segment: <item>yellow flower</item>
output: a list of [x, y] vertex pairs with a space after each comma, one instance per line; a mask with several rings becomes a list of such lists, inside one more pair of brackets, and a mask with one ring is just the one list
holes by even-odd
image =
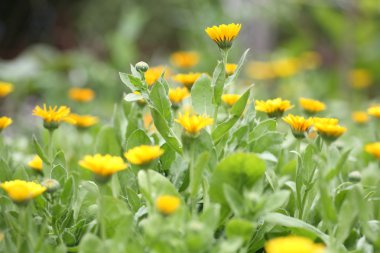
[[4, 117], [0, 117], [0, 132], [4, 129], [8, 127], [8, 126], [12, 124], [12, 122], [13, 122], [11, 118], [3, 116]]
[[368, 109], [368, 114], [377, 118], [380, 119], [380, 105], [374, 105], [369, 108]]
[[300, 57], [300, 65], [305, 69], [314, 69], [321, 65], [321, 57], [319, 53], [317, 52], [311, 51], [307, 51], [309, 52], [304, 52]]
[[190, 51], [177, 51], [179, 52], [174, 52], [171, 56], [171, 62], [176, 66], [180, 68], [189, 68], [193, 67], [198, 64], [199, 60], [199, 56], [198, 53]]
[[46, 104], [44, 104], [42, 109], [40, 106], [36, 106], [33, 111], [33, 115], [42, 118], [44, 122], [44, 127], [48, 129], [53, 129], [51, 130], [58, 128], [58, 127], [60, 123], [65, 121], [66, 122], [72, 123], [75, 121], [69, 117], [70, 113], [70, 109], [66, 106], [61, 106], [58, 108], [57, 106], [51, 107], [50, 105], [47, 109]]
[[143, 116], [143, 122], [144, 128], [150, 132], [154, 132], [156, 129], [154, 124], [153, 121], [152, 115], [149, 113], [145, 113]]
[[251, 78], [259, 80], [266, 80], [275, 78], [275, 75], [274, 70], [271, 63], [261, 62], [255, 61], [253, 61], [249, 63], [247, 67], [247, 75]]
[[300, 105], [306, 112], [310, 114], [314, 114], [321, 111], [325, 110], [326, 106], [325, 104], [317, 100], [305, 98], [300, 98], [299, 101]]
[[299, 116], [295, 116], [291, 114], [289, 114], [285, 117], [283, 117], [283, 119], [291, 128], [293, 135], [297, 138], [304, 138], [305, 136], [305, 132], [307, 132], [312, 125], [313, 123], [312, 119], [306, 119], [303, 117]]
[[77, 102], [89, 102], [93, 100], [95, 96], [95, 92], [91, 89], [85, 88], [71, 88], [68, 94], [70, 99]]
[[169, 97], [170, 101], [174, 104], [178, 104], [183, 101], [186, 97], [190, 96], [190, 94], [187, 88], [184, 87], [182, 88], [177, 87], [176, 89], [169, 89]]
[[43, 168], [43, 162], [41, 158], [37, 155], [35, 155], [33, 159], [30, 162], [29, 160], [28, 166], [33, 169], [37, 171], [40, 171], [41, 172]]
[[314, 127], [321, 137], [328, 142], [332, 142], [334, 141], [347, 131], [347, 128], [341, 126], [336, 124], [328, 124], [320, 123], [316, 123], [315, 122]]
[[158, 66], [154, 67], [150, 67], [145, 73], [145, 79], [146, 83], [150, 86], [152, 85], [162, 76], [163, 72], [165, 72], [164, 76], [166, 79], [169, 75], [169, 72], [167, 68], [163, 66]]
[[29, 182], [21, 180], [12, 180], [14, 181], [9, 181], [5, 182], [0, 185], [7, 193], [8, 195], [14, 202], [19, 203], [24, 203], [31, 199], [32, 199], [40, 195], [45, 191], [46, 191], [46, 188], [39, 184], [34, 182]]
[[284, 59], [280, 59], [272, 62], [272, 67], [274, 72], [277, 77], [281, 77], [283, 78], [292, 76], [299, 72], [299, 63], [298, 59], [294, 58], [286, 58]]
[[349, 76], [350, 81], [352, 86], [359, 89], [368, 87], [369, 86], [373, 83], [373, 78], [371, 74], [368, 70], [364, 69], [354, 69], [350, 71]]
[[13, 85], [11, 83], [0, 81], [0, 97], [4, 97], [6, 96], [13, 91]]
[[145, 165], [160, 157], [164, 152], [164, 150], [160, 148], [160, 146], [141, 145], [136, 147], [135, 147], [127, 151], [124, 155], [131, 164], [138, 165]]
[[269, 240], [265, 245], [265, 252], [268, 253], [317, 253], [324, 252], [325, 247], [315, 243], [311, 240], [307, 238], [296, 236], [288, 236], [286, 237], [280, 237]]
[[231, 48], [233, 40], [237, 37], [241, 29], [241, 24], [236, 24], [232, 23], [227, 25], [223, 24], [218, 26], [208, 27], [204, 30], [208, 35], [219, 47], [220, 48], [224, 50]]
[[182, 84], [188, 88], [189, 90], [195, 82], [201, 75], [203, 73], [189, 73], [187, 74], [178, 74], [174, 76], [173, 75], [173, 80]]
[[237, 67], [237, 64], [227, 63], [225, 69], [226, 73], [228, 76], [233, 75]]
[[97, 175], [103, 177], [108, 177], [115, 173], [119, 171], [125, 170], [127, 167], [127, 165], [120, 156], [112, 156], [108, 154], [104, 155], [98, 154], [96, 154], [92, 156], [90, 155], [86, 155], [79, 163], [80, 166], [91, 171]]
[[376, 142], [374, 143], [370, 143], [365, 145], [365, 148], [364, 148], [366, 152], [374, 156], [378, 159], [380, 159], [380, 142]]
[[358, 124], [364, 124], [368, 122], [369, 120], [369, 114], [368, 116], [367, 112], [363, 111], [354, 111], [353, 113], [352, 111], [351, 117], [354, 122]]
[[266, 113], [270, 117], [280, 117], [283, 115], [284, 111], [286, 111], [292, 108], [293, 106], [290, 102], [289, 100], [283, 100], [280, 98], [275, 98], [277, 99], [272, 99], [264, 101], [260, 100], [256, 100], [255, 103], [255, 107], [257, 111], [261, 111]]
[[238, 94], [223, 94], [221, 98], [223, 102], [229, 106], [232, 106], [239, 100], [241, 96]]
[[209, 125], [213, 124], [213, 119], [208, 117], [207, 115], [192, 115], [191, 116], [189, 112], [186, 112], [183, 116], [180, 112], [178, 119], [174, 120], [178, 123], [184, 128], [187, 133], [194, 135], [200, 132], [201, 130]]
[[92, 126], [98, 123], [98, 118], [90, 115], [80, 115], [71, 113], [69, 116], [72, 120], [70, 123], [78, 127], [79, 128], [87, 128]]
[[333, 125], [337, 125], [339, 122], [339, 120], [335, 118], [326, 118], [318, 117], [314, 117], [312, 118], [311, 118], [313, 122], [313, 124], [322, 123], [320, 124]]
[[165, 215], [169, 215], [173, 213], [179, 208], [180, 204], [180, 200], [178, 197], [170, 195], [160, 195], [156, 200], [156, 207], [158, 211]]

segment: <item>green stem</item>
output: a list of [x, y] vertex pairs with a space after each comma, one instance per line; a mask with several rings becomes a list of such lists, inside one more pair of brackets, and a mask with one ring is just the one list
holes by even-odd
[[48, 130], [49, 134], [48, 141], [48, 158], [51, 165], [53, 164], [53, 138], [54, 130]]
[[97, 220], [98, 218], [98, 223], [100, 234], [100, 235], [103, 240], [106, 239], [106, 230], [104, 221], [103, 216], [104, 197], [103, 195], [105, 192], [104, 186], [103, 185], [99, 185], [99, 189], [98, 208], [98, 215]]
[[[228, 54], [229, 50], [221, 50], [223, 66], [223, 71], [225, 76], [226, 74], [226, 69], [228, 58]], [[213, 119], [214, 119], [214, 129], [216, 128], [217, 124], [218, 113], [220, 105], [220, 103], [216, 103], [216, 107], [215, 107]], [[223, 85], [224, 87], [224, 84]]]

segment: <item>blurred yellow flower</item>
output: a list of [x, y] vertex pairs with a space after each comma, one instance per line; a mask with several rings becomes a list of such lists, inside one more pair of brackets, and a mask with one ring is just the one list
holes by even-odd
[[152, 115], [149, 113], [145, 113], [143, 116], [143, 122], [144, 128], [150, 132], [154, 132], [156, 129], [154, 124], [153, 121]]
[[164, 76], [166, 79], [169, 75], [169, 71], [168, 68], [160, 65], [161, 66], [150, 67], [145, 73], [145, 80], [148, 85], [151, 86], [161, 77], [164, 72], [165, 72]]
[[252, 62], [248, 63], [246, 71], [247, 75], [251, 78], [259, 80], [266, 80], [275, 78], [276, 76], [274, 72], [274, 70], [271, 64], [272, 63], [254, 61], [250, 61]]
[[283, 119], [291, 128], [293, 135], [297, 138], [304, 138], [305, 136], [305, 132], [307, 132], [312, 125], [313, 123], [312, 119], [305, 119], [304, 117], [292, 115], [293, 114], [289, 114], [285, 117], [283, 117]]
[[355, 88], [362, 89], [360, 88], [365, 88], [369, 86], [373, 83], [373, 79], [372, 75], [368, 70], [364, 69], [354, 69], [350, 71], [349, 75], [349, 79], [351, 83], [351, 85]]
[[174, 76], [173, 75], [173, 80], [182, 84], [188, 88], [189, 90], [195, 82], [201, 75], [203, 73], [198, 73], [198, 72], [196, 73], [178, 74]]
[[120, 156], [112, 156], [108, 154], [104, 155], [98, 154], [96, 154], [92, 156], [90, 155], [86, 155], [83, 159], [79, 161], [79, 165], [86, 169], [91, 171], [97, 175], [104, 177], [107, 177], [119, 171], [125, 170], [127, 167], [127, 165]]
[[174, 52], [171, 56], [171, 61], [176, 67], [183, 68], [189, 68], [193, 67], [198, 64], [199, 60], [199, 55], [197, 52], [189, 51], [177, 51], [179, 52]]
[[35, 155], [33, 159], [30, 162], [29, 160], [28, 166], [33, 169], [37, 171], [41, 172], [43, 168], [43, 162], [41, 158], [37, 155]]
[[237, 64], [227, 63], [225, 69], [226, 73], [228, 76], [233, 75], [237, 67]]
[[174, 120], [178, 123], [184, 128], [187, 133], [194, 135], [200, 132], [201, 130], [209, 125], [213, 124], [213, 119], [209, 117], [206, 115], [192, 115], [191, 116], [189, 112], [186, 112], [183, 116], [180, 112], [178, 119]]
[[298, 59], [294, 58], [285, 58], [283, 59], [279, 59], [272, 62], [272, 67], [274, 72], [277, 77], [279, 77], [283, 78], [292, 76], [299, 72], [299, 63]]
[[223, 94], [221, 98], [223, 102], [229, 106], [232, 106], [239, 100], [241, 96], [238, 94]]
[[372, 106], [368, 108], [368, 114], [377, 118], [380, 119], [380, 105], [372, 105]]
[[156, 207], [159, 212], [165, 215], [169, 215], [175, 212], [179, 207], [181, 202], [179, 198], [175, 196], [169, 195], [160, 195], [156, 200]]
[[300, 105], [306, 112], [310, 114], [314, 114], [318, 112], [322, 111], [326, 109], [326, 105], [324, 103], [317, 100], [305, 98], [300, 98], [299, 101]]
[[136, 147], [135, 147], [127, 151], [124, 155], [131, 164], [138, 165], [145, 165], [160, 157], [164, 152], [165, 151], [159, 147], [161, 146], [141, 145]]
[[363, 111], [354, 111], [353, 113], [352, 111], [351, 117], [354, 122], [360, 124], [364, 124], [368, 122], [369, 120], [369, 114], [368, 116], [367, 112]]
[[285, 111], [290, 110], [293, 106], [290, 102], [289, 100], [282, 100], [281, 98], [277, 98], [275, 99], [271, 99], [264, 101], [260, 100], [256, 100], [255, 103], [255, 109], [258, 111], [266, 112], [269, 117], [281, 117]]
[[320, 66], [321, 64], [321, 57], [319, 53], [317, 52], [312, 51], [308, 51], [301, 54], [299, 61], [300, 61], [300, 67], [302, 67], [304, 69], [314, 69]]
[[0, 97], [4, 97], [6, 96], [13, 91], [13, 84], [6, 82], [0, 81]]
[[70, 99], [77, 102], [89, 102], [93, 100], [95, 96], [95, 92], [91, 89], [85, 88], [71, 88], [68, 93]]
[[373, 142], [375, 143], [370, 143], [365, 145], [365, 148], [364, 148], [366, 152], [374, 156], [378, 159], [380, 159], [380, 142]]
[[69, 123], [78, 127], [79, 128], [88, 128], [98, 123], [99, 119], [96, 117], [89, 115], [80, 115], [72, 113], [68, 116], [73, 120], [70, 122]]
[[40, 106], [36, 106], [33, 111], [33, 115], [42, 118], [44, 122], [44, 127], [48, 129], [54, 129], [58, 128], [58, 127], [61, 122], [65, 122], [74, 123], [73, 119], [69, 117], [70, 113], [70, 109], [66, 106], [61, 106], [58, 108], [57, 106], [51, 107], [50, 105], [47, 109], [46, 104], [44, 104], [42, 109]]
[[339, 122], [339, 120], [335, 118], [328, 118], [316, 117], [312, 117], [313, 124], [322, 123], [320, 124], [333, 125], [337, 125]]
[[2, 189], [4, 189], [12, 200], [17, 203], [24, 203], [31, 199], [32, 199], [40, 195], [47, 190], [46, 189], [46, 188], [39, 184], [34, 182], [29, 182], [17, 179], [17, 180], [10, 181], [4, 182], [0, 185]]
[[170, 101], [174, 104], [178, 104], [183, 101], [183, 100], [189, 96], [190, 96], [190, 94], [187, 88], [183, 87], [182, 88], [178, 87], [174, 89], [169, 89], [169, 97]]
[[231, 48], [233, 40], [237, 37], [241, 29], [241, 24], [236, 24], [232, 23], [228, 25], [224, 24], [218, 26], [208, 27], [204, 30], [208, 35], [219, 47], [220, 48], [224, 50]]
[[310, 239], [298, 236], [288, 236], [286, 237], [278, 237], [270, 240], [266, 242], [265, 247], [265, 252], [268, 253], [319, 253], [324, 252], [325, 246], [315, 243]]
[[0, 118], [0, 132], [4, 129], [8, 127], [8, 126], [12, 124], [12, 122], [13, 122], [11, 118], [3, 116], [1, 117]]
[[329, 142], [335, 141], [338, 138], [347, 131], [347, 128], [341, 126], [336, 124], [328, 124], [320, 123], [316, 123], [315, 122], [314, 127], [321, 137], [325, 140]]

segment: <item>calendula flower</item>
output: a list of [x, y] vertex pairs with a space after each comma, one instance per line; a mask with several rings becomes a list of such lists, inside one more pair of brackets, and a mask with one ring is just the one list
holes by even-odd
[[72, 120], [71, 124], [76, 126], [81, 129], [88, 128], [98, 123], [99, 119], [96, 117], [89, 115], [80, 115], [72, 113], [69, 116]]
[[326, 109], [326, 105], [323, 103], [317, 100], [305, 98], [300, 98], [299, 101], [300, 105], [304, 110], [306, 113], [311, 114], [315, 114]]
[[59, 127], [60, 122], [68, 122], [73, 123], [74, 121], [73, 119], [69, 117], [70, 113], [70, 109], [66, 106], [60, 106], [59, 108], [56, 106], [52, 107], [50, 106], [47, 108], [46, 104], [44, 104], [42, 109], [40, 106], [36, 106], [33, 111], [33, 115], [42, 118], [44, 122], [44, 127], [50, 130], [53, 130]]
[[277, 98], [275, 99], [271, 99], [264, 101], [260, 100], [256, 100], [255, 103], [255, 109], [258, 111], [266, 112], [269, 117], [281, 117], [285, 111], [290, 110], [293, 106], [290, 102], [289, 100], [282, 100], [281, 98]]
[[225, 69], [227, 76], [233, 75], [237, 67], [237, 64], [228, 63], [228, 65], [227, 63]]
[[328, 142], [332, 142], [334, 141], [347, 131], [347, 128], [341, 126], [336, 124], [328, 124], [320, 123], [316, 123], [315, 122], [314, 127], [318, 133], [324, 140]]
[[380, 105], [374, 105], [369, 108], [368, 109], [368, 114], [376, 118], [380, 119]]
[[294, 58], [284, 58], [286, 59], [281, 59], [273, 61], [272, 63], [272, 67], [274, 72], [277, 77], [279, 77], [283, 78], [292, 76], [299, 72], [299, 63], [298, 59]]
[[295, 137], [300, 139], [305, 137], [305, 134], [309, 129], [312, 125], [313, 123], [312, 119], [306, 119], [303, 117], [299, 116], [295, 116], [291, 114], [289, 114], [285, 117], [283, 117], [283, 119], [291, 128], [292, 132]]
[[173, 213], [179, 208], [180, 204], [180, 200], [178, 197], [170, 195], [160, 195], [156, 200], [156, 209], [161, 213], [165, 215], [169, 215]]
[[335, 118], [328, 118], [316, 117], [312, 117], [313, 124], [317, 124], [317, 123], [329, 125], [337, 125], [339, 122], [339, 120]]
[[148, 85], [151, 86], [161, 77], [164, 72], [165, 72], [164, 77], [167, 78], [169, 74], [169, 72], [167, 68], [163, 66], [157, 66], [155, 67], [150, 67], [145, 73], [145, 80]]
[[183, 88], [178, 87], [174, 89], [169, 89], [169, 93], [168, 93], [170, 101], [174, 104], [177, 105], [183, 101], [183, 100], [189, 96], [190, 96], [190, 94], [187, 88], [183, 87]]
[[365, 145], [365, 148], [364, 148], [366, 152], [374, 156], [378, 159], [380, 159], [380, 142], [376, 142], [374, 143], [370, 143]]
[[321, 62], [321, 57], [319, 53], [317, 52], [311, 51], [307, 51], [309, 52], [304, 52], [300, 57], [299, 61], [300, 63], [300, 67], [302, 67], [304, 69], [314, 69], [320, 66]]
[[365, 88], [369, 86], [373, 83], [373, 78], [371, 74], [368, 70], [364, 69], [354, 69], [350, 71], [349, 76], [350, 81], [352, 86], [359, 89]]
[[68, 93], [70, 99], [77, 102], [83, 102], [81, 103], [88, 102], [89, 102], [93, 100], [95, 96], [95, 92], [91, 89], [87, 88], [71, 88]]
[[147, 132], [152, 132], [156, 131], [155, 124], [154, 126], [152, 115], [149, 113], [145, 113], [143, 116], [143, 124], [145, 129], [149, 131]]
[[0, 133], [6, 128], [10, 125], [11, 125], [13, 121], [12, 120], [11, 118], [3, 116], [4, 117], [0, 117]]
[[147, 165], [149, 164], [154, 160], [160, 157], [164, 152], [164, 150], [160, 148], [160, 146], [141, 145], [136, 147], [135, 147], [127, 151], [124, 155], [131, 164], [138, 165]]
[[188, 88], [189, 90], [195, 82], [201, 75], [203, 73], [189, 73], [187, 74], [178, 74], [174, 76], [173, 75], [173, 80], [182, 84]]
[[199, 61], [199, 57], [198, 53], [191, 51], [177, 51], [179, 52], [174, 52], [171, 56], [171, 61], [176, 67], [183, 68], [189, 68], [193, 67], [198, 64]]
[[368, 122], [369, 120], [369, 116], [367, 112], [363, 111], [354, 111], [353, 113], [352, 111], [351, 118], [355, 123], [360, 124], [364, 124]]
[[221, 98], [223, 102], [229, 106], [232, 106], [239, 100], [241, 96], [238, 94], [223, 94]]
[[249, 63], [246, 70], [247, 75], [251, 78], [259, 80], [267, 80], [272, 79], [276, 77], [273, 67], [271, 63], [263, 62], [253, 61]]
[[5, 190], [10, 198], [16, 203], [20, 204], [24, 204], [28, 202], [30, 200], [40, 195], [44, 192], [46, 191], [46, 187], [34, 182], [30, 182], [21, 180], [15, 180], [11, 181], [8, 181], [1, 184], [0, 187]]
[[36, 154], [32, 160], [28, 162], [28, 166], [34, 170], [39, 171], [37, 172], [42, 172], [43, 166], [43, 162], [41, 158], [37, 155]]
[[202, 129], [213, 123], [213, 119], [209, 117], [206, 115], [191, 115], [188, 112], [183, 115], [180, 112], [178, 119], [174, 120], [178, 123], [184, 128], [186, 132], [192, 135], [198, 134]]
[[204, 30], [212, 40], [218, 45], [220, 49], [225, 50], [231, 48], [233, 40], [237, 37], [241, 29], [241, 24], [236, 24], [232, 23], [228, 25], [224, 24], [218, 26], [208, 27]]
[[265, 252], [268, 253], [320, 253], [324, 252], [325, 248], [323, 245], [314, 243], [313, 241], [307, 238], [296, 236], [289, 236], [285, 237], [280, 237], [269, 240], [265, 245]]
[[13, 84], [6, 82], [0, 81], [0, 97], [4, 97], [6, 96], [13, 91]]

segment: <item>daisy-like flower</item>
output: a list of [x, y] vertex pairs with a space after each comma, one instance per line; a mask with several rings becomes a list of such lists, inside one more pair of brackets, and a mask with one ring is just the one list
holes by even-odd
[[11, 83], [0, 81], [0, 97], [4, 97], [6, 96], [13, 91], [13, 85]]
[[43, 166], [43, 162], [41, 158], [37, 155], [35, 155], [32, 160], [28, 162], [28, 166], [34, 170], [38, 172], [42, 172]]
[[12, 181], [8, 181], [1, 184], [0, 183], [0, 187], [6, 191], [9, 197], [10, 198], [17, 204], [25, 204], [30, 200], [40, 195], [44, 192], [46, 191], [46, 187], [34, 182], [30, 182], [21, 180], [14, 180]]
[[376, 142], [374, 143], [370, 143], [365, 145], [364, 150], [368, 153], [374, 156], [378, 159], [380, 160], [380, 142]]
[[281, 98], [277, 98], [275, 99], [271, 99], [264, 101], [260, 100], [256, 100], [255, 103], [255, 109], [258, 111], [264, 112], [270, 117], [275, 117], [277, 118], [282, 116], [284, 112], [292, 108], [293, 108], [293, 106], [289, 100], [282, 100]]
[[378, 119], [380, 119], [380, 105], [374, 105], [368, 108], [368, 114]]
[[127, 151], [124, 155], [131, 164], [138, 165], [147, 165], [149, 164], [154, 160], [160, 157], [164, 152], [165, 151], [159, 147], [161, 146], [141, 145], [136, 147], [135, 147]]
[[300, 105], [307, 114], [312, 115], [317, 113], [326, 109], [326, 105], [323, 103], [317, 100], [305, 98], [300, 98], [299, 101]]
[[203, 73], [190, 73], [186, 74], [178, 74], [174, 76], [173, 75], [173, 80], [182, 84], [189, 89], [191, 89], [191, 88], [195, 82], [201, 75]]
[[190, 96], [190, 94], [187, 88], [183, 87], [182, 88], [178, 87], [174, 89], [169, 89], [169, 93], [168, 94], [169, 98], [173, 105], [178, 106], [178, 104], [182, 102], [183, 100], [189, 96]]
[[241, 96], [238, 94], [223, 94], [221, 98], [224, 103], [229, 106], [233, 106], [240, 98]]
[[294, 252], [301, 253], [323, 253], [325, 249], [324, 245], [315, 243], [311, 240], [307, 238], [296, 236], [289, 236], [285, 237], [280, 237], [269, 240], [265, 245], [265, 252], [270, 253], [296, 253]]
[[199, 55], [197, 52], [191, 51], [177, 51], [179, 52], [174, 52], [171, 56], [171, 61], [176, 67], [183, 68], [191, 68], [198, 64], [199, 60]]
[[272, 64], [267, 62], [266, 62], [253, 61], [249, 62], [246, 70], [246, 74], [251, 78], [258, 80], [265, 80], [274, 79], [276, 76], [273, 69]]
[[169, 195], [160, 195], [156, 200], [156, 204], [155, 202], [156, 208], [160, 213], [161, 213], [165, 215], [169, 215], [175, 212], [179, 207], [181, 202], [179, 198], [175, 196]]
[[339, 122], [339, 120], [335, 118], [330, 118], [316, 117], [312, 117], [313, 125], [317, 124], [317, 123], [329, 125], [337, 125]]
[[369, 120], [369, 116], [367, 112], [363, 111], [353, 111], [351, 115], [351, 119], [356, 123], [360, 125], [366, 124]]
[[83, 103], [92, 101], [95, 97], [95, 93], [92, 89], [86, 88], [71, 88], [68, 93], [70, 99], [77, 102], [81, 102]]
[[188, 112], [183, 115], [180, 112], [178, 119], [174, 120], [181, 125], [188, 134], [195, 135], [199, 133], [202, 129], [212, 124], [213, 124], [213, 119], [209, 117], [206, 115], [192, 115]]
[[237, 64], [228, 63], [228, 65], [227, 63], [225, 69], [227, 76], [229, 76], [233, 75], [237, 67]]
[[155, 67], [150, 67], [145, 73], [145, 80], [148, 85], [148, 86], [152, 86], [161, 76], [165, 71], [164, 77], [166, 78], [169, 76], [169, 72], [167, 68], [163, 66], [157, 66]]
[[208, 27], [204, 30], [212, 40], [218, 45], [220, 49], [225, 50], [231, 48], [233, 40], [237, 37], [241, 29], [241, 24], [236, 24], [232, 23], [228, 25], [224, 24], [218, 26]]
[[315, 123], [314, 126], [315, 129], [318, 133], [326, 142], [330, 143], [334, 141], [347, 131], [347, 128], [341, 126], [336, 124], [329, 124], [319, 123]]
[[12, 120], [11, 118], [3, 116], [4, 117], [0, 117], [0, 133], [6, 128], [10, 125], [11, 125], [13, 121]]
[[66, 106], [60, 106], [59, 108], [56, 106], [52, 107], [50, 106], [47, 108], [46, 104], [44, 104], [42, 109], [40, 106], [36, 106], [33, 111], [33, 115], [42, 118], [44, 122], [44, 127], [50, 130], [53, 130], [59, 127], [60, 122], [69, 122], [73, 123], [74, 121], [73, 119], [69, 117], [70, 113], [70, 109]]
[[312, 125], [313, 123], [312, 119], [306, 119], [303, 117], [299, 116], [295, 116], [291, 114], [289, 114], [285, 117], [283, 117], [283, 119], [291, 128], [293, 134], [297, 139], [301, 139], [305, 137], [305, 134], [309, 129]]
[[294, 58], [286, 58], [282, 59], [279, 59], [272, 62], [272, 67], [274, 72], [277, 77], [284, 78], [292, 76], [298, 73], [300, 69], [298, 59]]
[[99, 119], [96, 117], [89, 115], [80, 115], [72, 113], [68, 116], [72, 119], [72, 122], [68, 122], [71, 124], [76, 126], [80, 129], [85, 129], [90, 127], [98, 123]]
[[366, 88], [372, 84], [373, 82], [373, 78], [371, 74], [368, 70], [364, 69], [354, 69], [350, 71], [349, 76], [349, 77], [351, 84], [354, 88], [361, 89]]

